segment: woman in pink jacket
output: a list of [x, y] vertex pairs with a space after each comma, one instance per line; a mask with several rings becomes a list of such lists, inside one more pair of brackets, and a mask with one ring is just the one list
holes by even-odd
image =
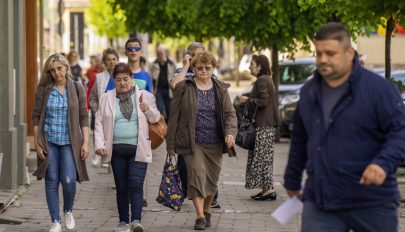
[[[113, 75], [115, 89], [108, 92], [101, 97], [99, 107], [96, 113], [95, 132], [95, 145], [96, 153], [102, 157], [102, 163], [111, 163], [113, 171], [116, 188], [116, 196], [120, 222], [114, 231], [144, 231], [141, 222], [141, 216], [143, 197], [143, 186], [148, 163], [152, 161], [151, 141], [149, 140], [148, 129], [148, 122], [153, 123], [157, 122], [160, 118], [160, 112], [157, 110], [154, 96], [150, 93], [146, 91], [140, 90], [133, 84], [131, 68], [126, 64], [120, 63], [114, 68]], [[131, 216], [129, 216], [129, 202], [131, 205]]]

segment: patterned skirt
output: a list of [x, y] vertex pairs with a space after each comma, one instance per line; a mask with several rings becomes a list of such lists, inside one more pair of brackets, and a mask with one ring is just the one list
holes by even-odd
[[245, 188], [250, 189], [255, 189], [257, 188], [264, 189], [268, 188], [273, 189], [273, 167], [274, 145], [276, 128], [272, 127], [257, 127], [256, 130], [256, 137], [254, 150], [249, 150], [247, 163], [246, 170], [246, 183]]

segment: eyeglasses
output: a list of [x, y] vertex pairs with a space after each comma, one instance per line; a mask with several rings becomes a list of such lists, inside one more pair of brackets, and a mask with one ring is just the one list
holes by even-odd
[[200, 66], [201, 67], [196, 67], [197, 70], [200, 71], [200, 72], [206, 70], [204, 71], [210, 72], [212, 69], [212, 67]]
[[137, 52], [141, 50], [141, 47], [128, 47], [125, 49], [129, 52], [133, 52], [136, 51]]

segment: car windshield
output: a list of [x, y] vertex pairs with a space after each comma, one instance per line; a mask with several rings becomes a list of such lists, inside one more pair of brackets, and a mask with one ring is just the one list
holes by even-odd
[[280, 68], [280, 84], [301, 84], [305, 82], [308, 78], [308, 77], [312, 75], [315, 68], [316, 67], [312, 64], [298, 64], [294, 65], [281, 65]]

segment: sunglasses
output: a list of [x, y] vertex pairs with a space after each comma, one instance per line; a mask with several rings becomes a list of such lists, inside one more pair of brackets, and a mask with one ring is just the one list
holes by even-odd
[[129, 52], [133, 52], [136, 51], [137, 52], [141, 50], [141, 47], [128, 47], [125, 49]]
[[197, 70], [201, 72], [201, 71], [205, 71], [204, 70], [208, 72], [212, 70], [212, 67], [199, 66], [201, 67], [196, 67]]

